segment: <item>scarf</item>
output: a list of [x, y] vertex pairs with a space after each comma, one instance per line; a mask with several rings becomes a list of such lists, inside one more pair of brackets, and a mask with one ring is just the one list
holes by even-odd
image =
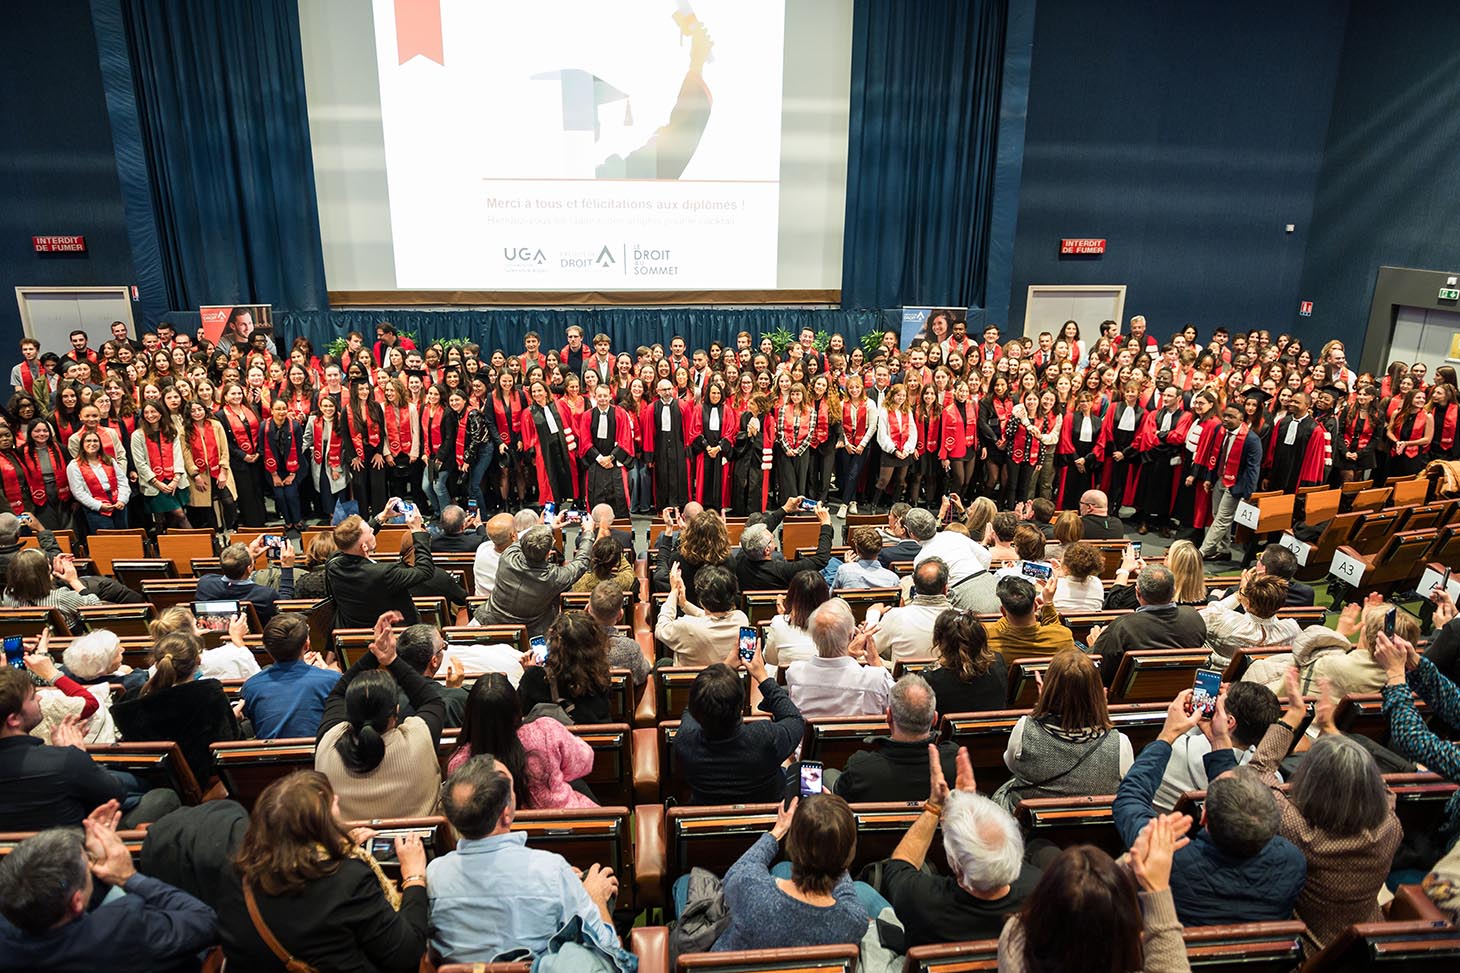
[[287, 474], [295, 474], [299, 469], [298, 442], [295, 434], [296, 426], [292, 419], [287, 419], [282, 427], [275, 425], [270, 429], [271, 435], [265, 436], [265, 468], [271, 474], [278, 474], [277, 458], [274, 453], [273, 436], [282, 431], [288, 437], [289, 445], [289, 453], [286, 459], [286, 468]]
[[151, 436], [143, 436], [146, 442], [149, 461], [156, 479], [166, 482], [171, 482], [175, 476], [174, 465], [174, 457], [172, 448], [163, 449], [160, 431], [155, 438]]
[[328, 467], [334, 469], [343, 468], [342, 451], [342, 440], [337, 433], [337, 423], [327, 424], [321, 415], [314, 415], [312, 419], [313, 424], [312, 441], [312, 451], [315, 464], [322, 465], [324, 460], [324, 440], [328, 429]]
[[189, 442], [189, 447], [196, 465], [205, 470], [212, 479], [217, 480], [221, 473], [221, 451], [213, 434], [211, 421], [206, 421], [193, 427]]
[[93, 498], [109, 505], [117, 504], [118, 488], [117, 473], [114, 465], [107, 463], [110, 471], [108, 483], [104, 486], [94, 469], [92, 463], [79, 456], [76, 462], [79, 470]]
[[1451, 403], [1446, 406], [1442, 419], [1436, 421], [1434, 435], [1441, 451], [1449, 451], [1456, 440], [1457, 415], [1460, 411], [1460, 407], [1455, 403]]
[[0, 483], [3, 483], [4, 497], [8, 503], [12, 513], [19, 515], [24, 511], [24, 495], [29, 488], [25, 481], [22, 461], [13, 453], [0, 454]]
[[454, 450], [457, 467], [464, 470], [467, 466], [466, 459], [466, 448], [468, 441], [468, 417], [471, 411], [468, 409], [459, 414], [455, 436]]
[[[31, 444], [25, 451], [24, 466], [31, 489], [31, 496], [36, 506], [44, 506], [48, 500], [43, 472], [35, 455], [35, 447]], [[69, 487], [65, 473], [66, 463], [57, 444], [53, 440], [44, 447], [50, 457], [58, 500], [62, 502], [69, 502], [71, 498]]]
[[259, 422], [252, 411], [243, 406], [241, 416], [235, 413], [232, 406], [225, 406], [223, 411], [238, 447], [245, 454], [256, 454], [257, 435], [259, 430]]

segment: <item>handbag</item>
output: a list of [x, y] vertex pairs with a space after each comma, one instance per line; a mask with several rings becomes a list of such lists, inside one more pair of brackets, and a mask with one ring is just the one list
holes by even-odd
[[243, 882], [243, 893], [249, 917], [256, 931], [265, 944], [280, 962], [284, 964], [288, 973], [318, 973], [317, 968], [305, 961], [294, 957], [274, 935], [261, 916], [252, 887], [249, 883]]

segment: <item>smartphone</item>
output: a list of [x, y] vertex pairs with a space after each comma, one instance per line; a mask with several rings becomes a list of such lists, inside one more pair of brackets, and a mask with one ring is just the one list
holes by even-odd
[[1220, 693], [1221, 674], [1218, 670], [1202, 669], [1197, 671], [1194, 681], [1192, 699], [1193, 713], [1199, 713], [1202, 719], [1211, 719]]
[[400, 505], [399, 510], [403, 520], [407, 520], [416, 514], [416, 506], [412, 503], [403, 501]]
[[377, 836], [371, 839], [370, 850], [370, 855], [378, 861], [394, 861], [396, 856], [394, 838]]
[[543, 523], [549, 527], [553, 526], [555, 521], [556, 505], [553, 501], [549, 501], [543, 504]]
[[804, 798], [810, 795], [822, 793], [823, 765], [820, 761], [807, 761], [803, 760], [800, 765], [800, 796]]
[[199, 629], [206, 632], [227, 632], [232, 621], [240, 612], [240, 603], [235, 600], [219, 600], [217, 601], [198, 601], [193, 603], [193, 612]]
[[280, 535], [265, 534], [263, 538], [269, 559], [274, 560], [280, 559], [285, 538]]
[[565, 524], [580, 524], [583, 519], [583, 512], [578, 510], [567, 510], [562, 515], [562, 519]]
[[1384, 620], [1384, 634], [1392, 639], [1395, 635], [1398, 607], [1392, 607], [1386, 612]]
[[1131, 541], [1130, 544], [1133, 557], [1137, 558], [1141, 558], [1142, 544], [1140, 541]]
[[1032, 561], [1021, 561], [1021, 572], [1024, 576], [1040, 582], [1048, 581], [1053, 576], [1053, 567], [1048, 564]]
[[875, 607], [870, 607], [865, 614], [864, 624], [868, 627], [875, 625], [880, 621], [881, 615], [881, 611]]
[[739, 654], [742, 661], [749, 662], [754, 658], [757, 640], [757, 630], [753, 627], [741, 627], [739, 631]]
[[25, 669], [24, 658], [25, 653], [22, 636], [4, 637], [4, 647], [7, 666], [19, 669]]
[[469, 499], [467, 505], [467, 510], [468, 514], [474, 516], [478, 514], [479, 510], [477, 501], [474, 499]]
[[530, 650], [532, 654], [534, 662], [538, 665], [543, 665], [548, 657], [549, 651], [548, 643], [545, 636], [540, 636], [530, 639]]
[[804, 512], [814, 512], [817, 507], [817, 500], [810, 498], [804, 498], [799, 506], [799, 509]]

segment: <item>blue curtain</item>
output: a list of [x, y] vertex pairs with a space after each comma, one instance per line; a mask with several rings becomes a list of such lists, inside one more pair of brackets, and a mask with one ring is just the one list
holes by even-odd
[[985, 297], [1008, 0], [917, 0], [901, 3], [855, 0], [843, 269], [842, 302], [846, 308], [893, 307], [905, 304], [983, 307]]
[[243, 2], [172, 0], [113, 0], [120, 3], [144, 153], [130, 165], [145, 166], [168, 305], [174, 309], [241, 302], [301, 309], [326, 307], [327, 297], [307, 120], [297, 0], [247, 0]]

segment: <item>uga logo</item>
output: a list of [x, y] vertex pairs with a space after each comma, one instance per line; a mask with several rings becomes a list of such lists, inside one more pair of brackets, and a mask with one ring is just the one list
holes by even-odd
[[545, 255], [540, 248], [534, 249], [525, 247], [503, 248], [504, 257], [508, 260], [515, 262], [528, 262], [536, 264], [545, 263]]

